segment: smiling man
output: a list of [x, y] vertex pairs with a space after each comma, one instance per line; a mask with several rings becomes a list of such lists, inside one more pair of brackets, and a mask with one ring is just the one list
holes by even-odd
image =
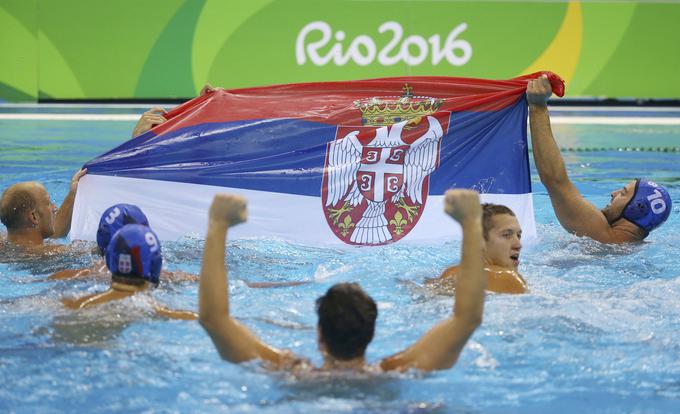
[[641, 179], [632, 180], [621, 189], [611, 193], [611, 203], [600, 211], [584, 198], [568, 177], [564, 163], [552, 133], [547, 105], [547, 101], [552, 92], [550, 83], [546, 76], [529, 81], [527, 88], [527, 97], [534, 159], [541, 181], [546, 187], [559, 222], [566, 230], [579, 236], [586, 236], [603, 243], [620, 243], [641, 241], [648, 236], [649, 232], [661, 225], [669, 216], [672, 206], [672, 201], [666, 189], [652, 181]]

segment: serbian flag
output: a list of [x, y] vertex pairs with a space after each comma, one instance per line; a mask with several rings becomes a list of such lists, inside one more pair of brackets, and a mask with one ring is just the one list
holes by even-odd
[[[536, 236], [528, 159], [526, 84], [542, 72], [505, 81], [444, 77], [402, 77], [343, 82], [307, 83], [229, 90], [216, 89], [176, 107], [166, 115], [168, 121], [86, 163], [89, 172], [79, 183], [70, 238], [94, 240], [101, 213], [115, 203], [134, 203], [145, 212], [153, 229], [162, 240], [175, 240], [185, 237], [202, 237], [206, 230], [208, 209], [215, 192], [237, 193], [248, 199], [249, 221], [230, 230], [230, 237], [276, 238], [302, 243], [374, 246], [396, 242], [440, 240], [453, 237], [460, 230], [443, 211], [443, 194], [453, 187], [479, 190], [482, 201], [506, 205], [515, 212], [526, 236]], [[559, 77], [546, 71], [556, 94], [563, 95], [564, 84]]]

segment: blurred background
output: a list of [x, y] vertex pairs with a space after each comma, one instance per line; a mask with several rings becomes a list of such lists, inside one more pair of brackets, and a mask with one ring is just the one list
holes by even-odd
[[669, 1], [474, 1], [228, 0], [87, 0], [0, 0], [0, 102], [121, 101], [149, 101], [180, 100], [196, 96], [206, 82], [228, 89], [284, 83], [343, 80], [412, 75], [472, 77], [504, 79], [541, 70], [552, 70], [566, 81], [568, 99], [674, 101], [680, 97], [680, 82], [675, 81], [680, 62], [680, 4]]

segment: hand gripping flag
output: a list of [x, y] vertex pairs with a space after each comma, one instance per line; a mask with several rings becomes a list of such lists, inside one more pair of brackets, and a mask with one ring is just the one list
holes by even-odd
[[[176, 107], [166, 115], [167, 122], [86, 163], [88, 174], [80, 181], [71, 233], [73, 239], [94, 239], [101, 213], [115, 203], [130, 203], [141, 207], [161, 240], [173, 240], [188, 236], [202, 237], [207, 224], [207, 211], [214, 193], [227, 192], [241, 194], [249, 200], [249, 223], [235, 228], [229, 236], [275, 238], [305, 243], [375, 246], [403, 240], [426, 241], [452, 237], [459, 230], [443, 212], [443, 194], [449, 188], [470, 188], [481, 192], [483, 201], [507, 205], [515, 212], [527, 237], [535, 236], [526, 129], [527, 105], [524, 96], [528, 80], [541, 76], [542, 72], [505, 81], [441, 77], [407, 77], [341, 82], [295, 84], [232, 90], [214, 90]], [[563, 95], [564, 84], [559, 77], [546, 71], [556, 94]]]

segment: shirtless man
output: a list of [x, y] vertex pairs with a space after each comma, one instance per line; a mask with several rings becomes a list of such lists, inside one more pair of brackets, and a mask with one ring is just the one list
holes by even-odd
[[[159, 284], [162, 264], [162, 258], [160, 244], [154, 232], [146, 226], [139, 224], [127, 224], [114, 234], [106, 250], [106, 264], [111, 274], [111, 286], [107, 291], [88, 295], [77, 298], [65, 298], [61, 300], [68, 309], [82, 309], [125, 298], [157, 286]], [[194, 312], [172, 310], [157, 304], [153, 307], [158, 315], [169, 318], [190, 320], [198, 318]]]
[[58, 210], [43, 185], [38, 182], [23, 182], [14, 184], [5, 190], [0, 201], [0, 219], [7, 228], [7, 239], [10, 243], [24, 247], [31, 247], [42, 246], [45, 238], [61, 238], [67, 235], [70, 230], [74, 202], [79, 180], [88, 170], [82, 169], [73, 176], [70, 185], [70, 190]]
[[[526, 293], [528, 289], [525, 281], [518, 271], [520, 252], [522, 247], [521, 242], [522, 229], [514, 213], [508, 207], [501, 205], [486, 203], [482, 205], [482, 223], [484, 242], [484, 268], [487, 278], [487, 291], [499, 293]], [[453, 291], [459, 268], [458, 264], [446, 269], [440, 277], [426, 280], [426, 285], [441, 289], [448, 294]]]
[[[147, 217], [138, 206], [124, 203], [120, 203], [112, 206], [105, 210], [100, 219], [96, 236], [98, 254], [103, 258], [97, 261], [88, 268], [78, 269], [66, 269], [58, 271], [49, 276], [48, 279], [53, 280], [58, 280], [71, 279], [85, 277], [107, 277], [108, 273], [105, 261], [104, 260], [108, 246], [113, 235], [127, 224], [141, 224], [146, 226], [150, 226]], [[198, 276], [181, 271], [172, 271], [162, 270], [161, 275], [163, 279], [171, 282], [198, 281]]]
[[550, 83], [545, 75], [536, 79], [529, 81], [527, 88], [527, 97], [534, 159], [541, 181], [546, 187], [559, 222], [566, 230], [579, 236], [586, 236], [602, 243], [619, 243], [640, 241], [667, 219], [672, 207], [672, 201], [666, 189], [652, 181], [641, 179], [632, 180], [622, 188], [612, 192], [610, 204], [600, 211], [591, 203], [585, 200], [569, 178], [559, 149], [552, 134], [547, 102], [552, 93]]
[[121, 203], [112, 206], [105, 210], [100, 219], [96, 236], [97, 246], [97, 250], [102, 259], [97, 261], [89, 268], [77, 269], [66, 269], [58, 271], [49, 276], [48, 279], [55, 280], [72, 279], [86, 276], [95, 275], [106, 276], [107, 271], [105, 260], [106, 250], [113, 234], [122, 228], [125, 224], [142, 224], [149, 227], [149, 223], [145, 214], [135, 205]]
[[[457, 360], [466, 342], [481, 323], [484, 303], [485, 276], [482, 267], [482, 242], [481, 211], [478, 194], [469, 190], [449, 190], [445, 197], [445, 211], [462, 225], [463, 237], [460, 271], [455, 295], [454, 314], [433, 327], [414, 344], [398, 354], [382, 359], [377, 366], [367, 365], [364, 351], [373, 338], [377, 309], [375, 302], [355, 283], [336, 284], [317, 300], [316, 306], [318, 315], [317, 336], [320, 350], [324, 358], [322, 370], [384, 371], [393, 370], [403, 371], [412, 368], [427, 371], [451, 368]], [[199, 293], [199, 321], [209, 334], [222, 358], [234, 363], [257, 359], [274, 369], [297, 370], [309, 367], [309, 363], [290, 352], [272, 347], [258, 338], [245, 326], [231, 316], [228, 292], [228, 275], [225, 266], [225, 240], [228, 228], [246, 221], [247, 215], [245, 198], [218, 193], [214, 198], [209, 214], [209, 222], [201, 271]]]

